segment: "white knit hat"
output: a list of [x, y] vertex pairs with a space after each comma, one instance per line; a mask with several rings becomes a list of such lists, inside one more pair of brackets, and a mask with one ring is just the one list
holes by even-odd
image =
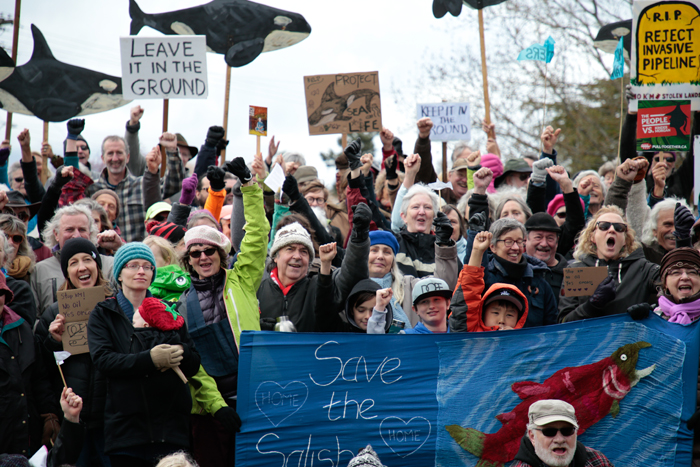
[[303, 244], [307, 249], [310, 257], [309, 262], [313, 261], [315, 255], [314, 253], [314, 249], [310, 234], [302, 225], [297, 222], [284, 226], [276, 232], [274, 241], [269, 256], [274, 257], [278, 250], [292, 244]]
[[192, 245], [196, 244], [209, 245], [221, 248], [224, 252], [228, 253], [231, 248], [231, 241], [222, 233], [210, 226], [204, 225], [200, 225], [188, 230], [185, 234], [184, 240], [187, 250]]

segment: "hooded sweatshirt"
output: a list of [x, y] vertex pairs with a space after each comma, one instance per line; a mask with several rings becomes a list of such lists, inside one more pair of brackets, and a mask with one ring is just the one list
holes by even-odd
[[[365, 332], [355, 323], [354, 314], [351, 305], [355, 296], [363, 292], [368, 292], [375, 293], [382, 288], [378, 283], [371, 279], [364, 279], [357, 283], [353, 288], [346, 302], [345, 314], [348, 324], [353, 332]], [[390, 303], [386, 306], [384, 314], [374, 309], [369, 319], [366, 334], [384, 334], [388, 332], [393, 320], [393, 311]]]

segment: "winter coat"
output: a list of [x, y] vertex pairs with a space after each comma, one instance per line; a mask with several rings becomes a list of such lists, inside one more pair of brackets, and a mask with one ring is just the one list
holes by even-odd
[[188, 379], [196, 374], [200, 365], [200, 359], [185, 324], [177, 331], [161, 332], [154, 328], [135, 329], [114, 297], [97, 304], [88, 321], [88, 340], [91, 356], [95, 366], [107, 380], [107, 391], [104, 418], [105, 452], [109, 454], [140, 446], [163, 444], [181, 446], [185, 448], [189, 446], [189, 419], [191, 404], [189, 389], [171, 369], [163, 372], [156, 368], [149, 351], [158, 344], [183, 345], [184, 353], [180, 368]]
[[353, 311], [350, 307], [353, 297], [360, 293], [365, 292], [375, 293], [382, 288], [378, 283], [371, 279], [365, 279], [360, 281], [354, 286], [347, 299], [344, 311], [344, 321], [334, 309], [330, 309], [327, 305], [333, 298], [333, 287], [331, 275], [319, 274], [316, 304], [316, 328], [318, 332], [349, 332], [373, 334], [386, 334], [391, 326], [393, 318], [392, 305], [388, 304], [384, 313], [373, 312], [369, 320], [366, 331], [361, 329], [355, 321]]
[[6, 303], [10, 308], [27, 321], [33, 329], [37, 318], [37, 308], [31, 288], [27, 282], [21, 279], [16, 279], [8, 275], [5, 277], [8, 288], [13, 292], [13, 299], [10, 303]]
[[550, 286], [553, 292], [555, 300], [559, 301], [564, 275], [564, 269], [568, 267], [568, 261], [565, 257], [556, 252], [555, 256], [558, 262], [555, 266], [549, 267], [549, 269], [543, 272], [543, 277]]
[[[391, 305], [393, 313], [393, 319], [401, 321], [406, 325], [404, 329], [408, 329], [413, 326], [408, 317], [399, 303], [395, 295], [396, 291], [395, 290], [391, 300]], [[369, 278], [379, 284], [380, 288], [392, 288], [393, 278], [391, 273], [387, 273], [384, 277], [380, 278]]]
[[409, 232], [404, 224], [397, 235], [397, 239], [399, 244], [399, 252], [394, 259], [398, 264], [400, 270], [403, 274], [421, 278], [435, 274], [435, 236], [429, 233]]
[[652, 263], [644, 257], [642, 248], [638, 248], [628, 256], [608, 262], [593, 255], [585, 255], [581, 261], [573, 261], [568, 267], [584, 267], [607, 266], [608, 274], [613, 277], [616, 285], [616, 298], [600, 309], [593, 307], [588, 300], [591, 296], [569, 297], [560, 297], [559, 304], [559, 321], [566, 322], [589, 318], [625, 313], [628, 307], [634, 304], [645, 303], [656, 303], [657, 290], [655, 285], [659, 278], [659, 265]]
[[520, 296], [524, 302], [524, 309], [514, 329], [523, 328], [528, 318], [528, 309], [527, 298], [515, 285], [500, 283], [495, 283], [482, 295], [484, 288], [484, 268], [466, 265], [459, 276], [459, 284], [452, 297], [450, 308], [452, 312], [449, 319], [451, 332], [481, 332], [498, 330], [498, 326], [488, 328], [483, 322], [484, 301], [491, 293], [498, 289], [505, 288]]

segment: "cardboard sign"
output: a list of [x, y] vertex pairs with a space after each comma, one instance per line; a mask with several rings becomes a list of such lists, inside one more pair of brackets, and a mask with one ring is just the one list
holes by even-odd
[[304, 83], [309, 129], [309, 135], [362, 132], [378, 132], [382, 130], [380, 95], [379, 91], [378, 72], [304, 76]]
[[205, 99], [208, 95], [206, 50], [206, 36], [131, 37], [120, 37], [122, 74], [122, 86], [125, 99], [175, 99], [188, 98]]
[[[633, 20], [634, 30], [632, 36], [631, 65], [630, 70], [632, 89], [637, 100], [691, 99], [692, 110], [700, 110], [700, 57], [697, 52], [700, 41], [700, 21], [696, 21], [700, 13], [700, 0], [689, 0], [660, 2], [656, 0], [636, 0], [633, 4]], [[631, 102], [631, 110], [637, 110], [636, 102]]]
[[267, 108], [263, 107], [249, 106], [249, 134], [260, 136], [267, 136]]
[[96, 287], [70, 290], [57, 292], [57, 299], [59, 306], [59, 313], [65, 317], [65, 332], [63, 333], [62, 340], [64, 350], [69, 352], [73, 355], [89, 352], [87, 336], [87, 325], [90, 314], [97, 304], [105, 299], [105, 294], [104, 287]]
[[637, 151], [658, 151], [662, 150], [675, 151], [688, 151], [690, 145], [691, 119], [690, 100], [681, 101], [639, 101], [637, 124]]
[[434, 125], [431, 131], [430, 139], [434, 141], [444, 141], [471, 140], [471, 134], [470, 105], [467, 103], [439, 103], [435, 104], [417, 104], [417, 120], [426, 117], [430, 117]]
[[581, 296], [588, 296], [593, 294], [597, 287], [608, 275], [607, 267], [580, 267], [576, 268], [564, 268], [564, 278], [561, 290], [562, 296], [570, 297]]

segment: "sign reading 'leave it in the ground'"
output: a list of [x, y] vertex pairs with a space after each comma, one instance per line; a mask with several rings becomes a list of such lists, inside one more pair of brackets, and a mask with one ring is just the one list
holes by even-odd
[[431, 131], [430, 139], [434, 141], [442, 141], [471, 140], [471, 134], [470, 107], [468, 103], [446, 103], [426, 104], [417, 104], [417, 120], [426, 117], [430, 117], [434, 125]]
[[689, 100], [683, 101], [640, 101], [637, 116], [637, 151], [688, 151], [690, 146], [691, 113]]

